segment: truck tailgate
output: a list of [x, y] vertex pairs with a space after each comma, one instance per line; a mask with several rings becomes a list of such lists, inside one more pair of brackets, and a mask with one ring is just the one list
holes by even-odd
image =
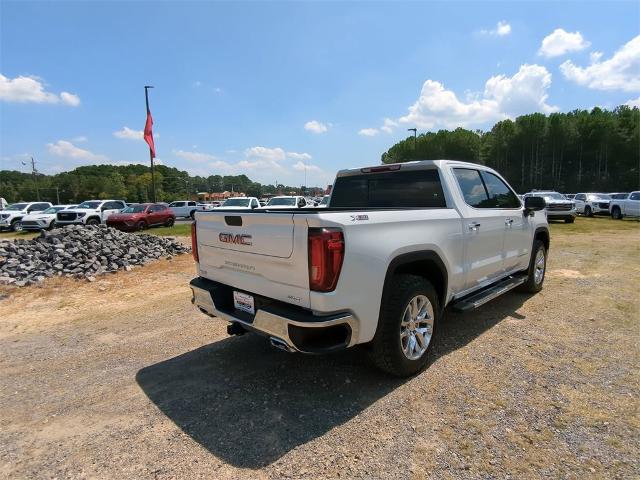
[[239, 290], [257, 294], [305, 307], [309, 307], [309, 289], [307, 247], [307, 223], [305, 218], [291, 213], [257, 212], [244, 213], [238, 212], [202, 212], [197, 214], [196, 221], [198, 243], [200, 276], [235, 287]]

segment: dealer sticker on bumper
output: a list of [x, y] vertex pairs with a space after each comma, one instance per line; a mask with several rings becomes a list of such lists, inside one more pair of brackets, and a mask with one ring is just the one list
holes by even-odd
[[235, 291], [233, 293], [234, 302], [234, 306], [236, 309], [244, 311], [254, 315], [255, 312], [254, 301], [254, 297], [250, 295], [241, 292]]

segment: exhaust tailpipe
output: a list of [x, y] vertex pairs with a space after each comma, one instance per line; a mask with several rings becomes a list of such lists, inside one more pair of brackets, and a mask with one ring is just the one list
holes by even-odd
[[296, 351], [288, 345], [282, 340], [278, 338], [274, 337], [270, 337], [269, 340], [271, 345], [276, 348], [284, 351], [288, 353], [292, 353]]

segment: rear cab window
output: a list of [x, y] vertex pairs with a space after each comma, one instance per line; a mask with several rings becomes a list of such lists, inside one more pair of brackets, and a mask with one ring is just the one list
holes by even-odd
[[446, 208], [446, 202], [438, 169], [432, 168], [430, 169], [359, 174], [340, 177], [336, 179], [331, 198], [331, 208], [363, 208], [367, 207], [390, 208]]

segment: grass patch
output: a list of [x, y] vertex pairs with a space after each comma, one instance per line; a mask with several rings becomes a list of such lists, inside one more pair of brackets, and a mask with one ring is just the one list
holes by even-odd
[[586, 217], [578, 216], [573, 224], [566, 224], [563, 222], [554, 221], [549, 223], [552, 233], [557, 233], [561, 232], [575, 234], [604, 233], [602, 232], [613, 233], [623, 231], [636, 231], [640, 232], [640, 222], [635, 219], [614, 220], [610, 217], [594, 217], [590, 218]]
[[0, 240], [5, 240], [24, 239], [26, 240], [34, 238], [38, 236], [40, 232], [28, 232], [25, 231], [21, 232], [0, 232]]
[[172, 227], [164, 227], [150, 228], [140, 233], [142, 233], [160, 236], [191, 236], [191, 223], [180, 223], [182, 224], [177, 224]]

